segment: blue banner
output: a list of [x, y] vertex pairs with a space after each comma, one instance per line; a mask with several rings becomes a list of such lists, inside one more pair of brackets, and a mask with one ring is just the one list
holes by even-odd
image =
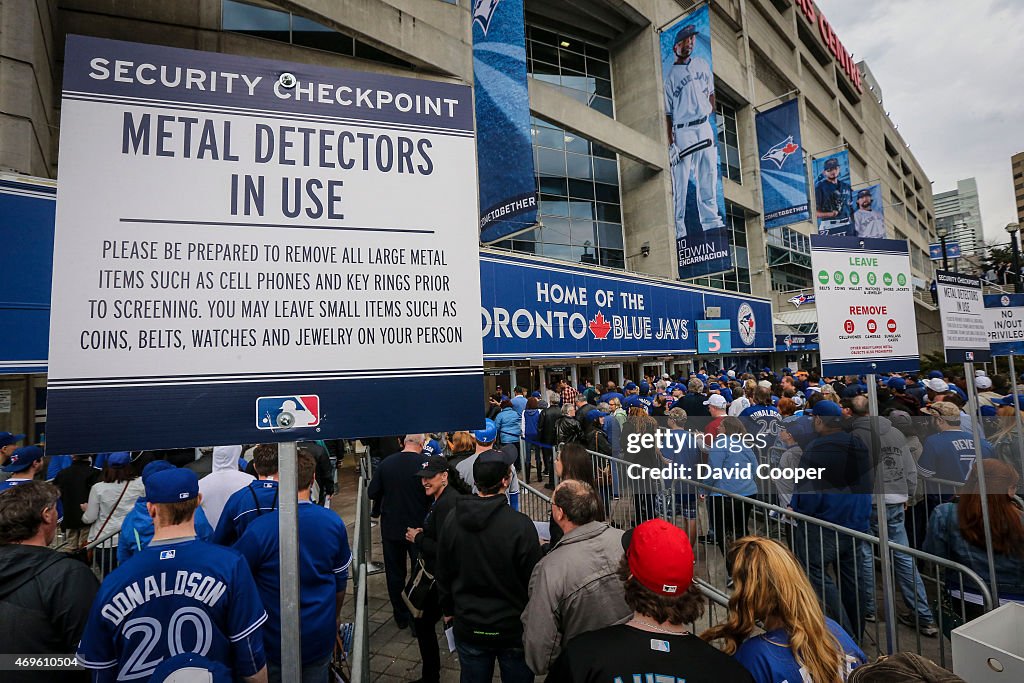
[[476, 0], [473, 11], [473, 45], [480, 215], [480, 240], [484, 243], [494, 242], [533, 228], [537, 221], [537, 202], [531, 131], [527, 78], [523, 0]]
[[[946, 245], [946, 255], [947, 259], [952, 258], [961, 258], [961, 249], [958, 241], [947, 240]], [[934, 243], [929, 245], [929, 250], [930, 260], [939, 261], [943, 261], [942, 247], [941, 243]]]
[[729, 326], [729, 344], [735, 354], [774, 350], [771, 303], [767, 300], [724, 293], [633, 275], [488, 252], [481, 252], [481, 295], [484, 360], [595, 357], [677, 354], [691, 355], [697, 352], [697, 321], [705, 318], [706, 307], [720, 307], [720, 320]]
[[714, 105], [715, 92], [708, 7], [704, 5], [664, 30], [660, 36], [660, 50], [663, 70], [666, 122], [668, 134], [679, 278], [686, 279], [727, 271], [733, 267], [725, 218], [725, 203], [719, 164], [718, 136]]
[[835, 236], [842, 236], [851, 234], [852, 219], [850, 173], [848, 153], [845, 149], [834, 154], [814, 159], [812, 163], [812, 173], [815, 185], [815, 202], [816, 216], [819, 234], [825, 234]]
[[810, 219], [807, 178], [800, 132], [798, 100], [794, 99], [767, 111], [758, 113], [755, 119], [758, 145], [765, 228], [771, 229]]
[[983, 296], [985, 325], [992, 356], [1019, 355], [1024, 354], [1024, 294], [994, 294]]
[[877, 184], [861, 188], [853, 193], [853, 202], [851, 206], [853, 230], [852, 234], [856, 237], [876, 239], [886, 239], [886, 233], [882, 197], [881, 184]]
[[0, 326], [7, 332], [0, 337], [0, 373], [44, 373], [47, 369], [52, 263], [56, 188], [52, 185], [23, 182], [0, 181], [0, 241], [11, 249], [0, 273]]
[[813, 351], [819, 350], [819, 339], [817, 335], [777, 335], [775, 335], [776, 352], [790, 352]]

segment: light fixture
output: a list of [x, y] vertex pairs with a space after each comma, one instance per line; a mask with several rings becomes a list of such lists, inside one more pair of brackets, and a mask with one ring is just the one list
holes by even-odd
[[948, 233], [948, 229], [944, 226], [940, 226], [936, 228], [936, 234], [940, 239], [946, 237]]
[[563, 40], [559, 43], [561, 47], [566, 48], [570, 47], [570, 42], [568, 41]]
[[1016, 223], [1010, 223], [1005, 226], [1006, 232], [1012, 235], [1020, 230], [1021, 226]]

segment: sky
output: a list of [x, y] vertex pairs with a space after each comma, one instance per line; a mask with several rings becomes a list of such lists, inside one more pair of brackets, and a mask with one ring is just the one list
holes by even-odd
[[886, 110], [930, 179], [935, 193], [955, 189], [957, 179], [976, 177], [986, 242], [1006, 243], [1008, 239], [1003, 227], [1017, 220], [1009, 157], [1024, 150], [1024, 42], [1018, 38], [1017, 27], [1024, 25], [1024, 0], [815, 0], [855, 62], [866, 60], [881, 88]]

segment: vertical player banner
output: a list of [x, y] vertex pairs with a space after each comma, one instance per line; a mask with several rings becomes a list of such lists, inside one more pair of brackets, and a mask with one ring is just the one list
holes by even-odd
[[946, 363], [985, 362], [990, 359], [989, 338], [986, 330], [985, 309], [982, 293], [982, 284], [980, 279], [959, 273], [937, 270], [935, 275]]
[[[76, 36], [67, 37], [61, 121], [60, 184], [55, 227], [47, 437], [53, 452], [90, 452], [369, 436], [395, 432], [395, 416], [379, 409], [401, 391], [452, 396], [479, 394], [482, 377], [476, 196], [452, 191], [475, 173], [472, 92], [462, 85]], [[410, 433], [480, 425], [479, 407], [470, 402], [437, 401], [401, 415], [401, 429]]]
[[9, 181], [0, 179], [0, 241], [8, 247], [8, 257], [0, 273], [0, 326], [7, 332], [0, 337], [0, 373], [45, 373], [47, 369], [49, 317], [56, 187], [55, 182], [27, 177]]
[[886, 235], [882, 198], [881, 185], [877, 184], [860, 188], [853, 192], [853, 202], [851, 207], [853, 226], [853, 235], [857, 237], [875, 239], [884, 239]]
[[1024, 294], [994, 294], [983, 296], [985, 326], [992, 356], [1019, 355], [1024, 354]]
[[839, 236], [850, 234], [852, 221], [850, 173], [848, 153], [845, 149], [834, 154], [813, 159], [812, 166], [812, 173], [814, 184], [816, 219], [819, 234]]
[[704, 5], [663, 30], [660, 36], [660, 50], [663, 70], [666, 122], [669, 139], [669, 154], [673, 196], [673, 213], [676, 236], [679, 277], [685, 279], [713, 274], [731, 269], [733, 265], [725, 221], [725, 204], [719, 162], [717, 127], [714, 114], [714, 83], [708, 6]]
[[524, 13], [524, 0], [480, 0], [474, 3], [472, 24], [477, 138], [477, 159], [479, 175], [480, 242], [487, 243], [498, 241], [533, 228], [537, 222], [537, 201], [527, 79]]
[[808, 189], [799, 122], [799, 103], [797, 98], [771, 109], [757, 114], [755, 118], [758, 148], [765, 229], [771, 229], [810, 219]]
[[910, 262], [908, 245], [905, 240], [892, 240], [828, 237], [811, 235], [811, 255], [815, 281], [822, 373], [826, 375], [852, 375], [887, 372], [914, 372], [919, 370], [920, 363], [912, 283], [909, 278]]

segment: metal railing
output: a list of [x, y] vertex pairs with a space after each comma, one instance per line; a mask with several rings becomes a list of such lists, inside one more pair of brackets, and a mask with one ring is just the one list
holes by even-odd
[[369, 458], [357, 459], [359, 476], [355, 517], [352, 570], [355, 599], [354, 631], [351, 650], [348, 654], [352, 683], [366, 683], [370, 682], [369, 617], [367, 570], [371, 550], [370, 512], [368, 492], [369, 472]]

